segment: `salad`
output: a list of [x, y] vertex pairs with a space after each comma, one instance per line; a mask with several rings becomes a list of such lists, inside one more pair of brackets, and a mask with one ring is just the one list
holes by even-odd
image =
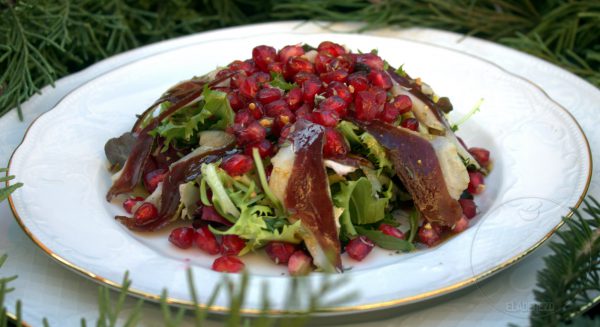
[[113, 183], [107, 194], [107, 200], [121, 203], [129, 216], [116, 216], [117, 220], [132, 231], [145, 232], [172, 227], [169, 238], [172, 245], [184, 249], [197, 248], [215, 257], [212, 269], [224, 272], [238, 272], [244, 268], [243, 256], [249, 252], [265, 250], [275, 264], [286, 265], [291, 275], [306, 274], [313, 270], [343, 272], [341, 256], [345, 253], [353, 260], [361, 261], [377, 246], [389, 250], [405, 252], [436, 245], [448, 236], [465, 230], [477, 212], [473, 197], [485, 189], [484, 179], [491, 167], [490, 152], [482, 148], [467, 148], [445, 117], [453, 108], [448, 98], [437, 96], [429, 86], [418, 78], [411, 78], [401, 67], [395, 68], [378, 56], [377, 51], [353, 53], [342, 45], [326, 41], [315, 48], [309, 45], [288, 45], [279, 50], [265, 45], [254, 47], [251, 59], [234, 61], [207, 74], [184, 81], [170, 88], [138, 117], [131, 131], [106, 142], [105, 151], [113, 173]]

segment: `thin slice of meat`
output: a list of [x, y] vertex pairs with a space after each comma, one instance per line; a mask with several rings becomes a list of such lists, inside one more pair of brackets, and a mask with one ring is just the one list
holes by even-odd
[[292, 172], [287, 185], [284, 204], [290, 214], [290, 221], [302, 220], [302, 237], [317, 266], [326, 271], [342, 271], [340, 254], [341, 250], [333, 209], [333, 204], [329, 192], [329, 186], [323, 156], [324, 130], [322, 126], [304, 120], [300, 120], [294, 124], [294, 131], [291, 136], [293, 140], [293, 148], [295, 155]]
[[404, 128], [400, 128], [378, 121], [374, 121], [368, 124], [354, 119], [354, 123], [375, 137], [380, 144], [387, 150], [389, 156], [393, 163], [396, 173], [411, 195], [416, 206], [423, 216], [429, 222], [434, 222], [444, 226], [452, 226], [460, 219], [462, 212], [460, 204], [450, 195], [435, 151], [429, 140], [416, 133]]

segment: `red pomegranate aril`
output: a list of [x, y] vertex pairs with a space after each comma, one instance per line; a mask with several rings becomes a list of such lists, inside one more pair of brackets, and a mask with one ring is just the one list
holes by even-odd
[[335, 111], [340, 117], [344, 117], [346, 115], [347, 111], [347, 104], [341, 97], [337, 96], [330, 96], [324, 100], [319, 103], [319, 109], [322, 111]]
[[388, 123], [392, 123], [396, 121], [400, 115], [400, 113], [399, 109], [394, 106], [390, 103], [386, 103], [383, 110], [378, 118], [383, 121]]
[[310, 120], [308, 117], [311, 116], [312, 111], [312, 106], [310, 106], [307, 104], [302, 104], [295, 112], [295, 114], [298, 119], [300, 118], [304, 118]]
[[462, 208], [463, 214], [469, 219], [471, 219], [476, 216], [477, 211], [477, 207], [473, 199], [459, 199], [458, 201]]
[[419, 124], [418, 120], [414, 118], [407, 118], [402, 121], [400, 125], [401, 127], [409, 129], [413, 131], [417, 131], [418, 130]]
[[356, 72], [354, 73], [349, 75], [347, 81], [349, 85], [350, 89], [351, 92], [356, 94], [358, 92], [367, 90], [369, 87], [369, 82], [367, 76], [364, 72]]
[[380, 70], [380, 71], [384, 69], [384, 63], [382, 59], [378, 56], [374, 54], [368, 53], [364, 53], [366, 54], [360, 54], [356, 56], [356, 62], [357, 64], [361, 64], [368, 67], [372, 70]]
[[195, 243], [198, 248], [207, 253], [213, 255], [220, 253], [220, 246], [215, 236], [212, 232], [207, 225], [200, 227], [197, 231], [196, 229], [195, 239]]
[[465, 230], [469, 227], [469, 219], [464, 215], [462, 215], [460, 219], [455, 223], [451, 230], [455, 233], [459, 233]]
[[313, 104], [315, 95], [319, 94], [322, 88], [322, 86], [321, 82], [320, 82], [309, 80], [306, 81], [302, 83], [303, 98], [303, 102], [309, 104]]
[[369, 92], [371, 92], [375, 94], [376, 100], [378, 104], [381, 108], [383, 111], [383, 108], [386, 102], [387, 96], [387, 92], [383, 89], [379, 87], [375, 86], [373, 86], [369, 88]]
[[244, 72], [248, 75], [252, 74], [255, 70], [254, 62], [236, 60], [229, 64], [229, 66], [230, 70], [234, 71], [239, 70]]
[[270, 103], [265, 106], [265, 112], [268, 117], [275, 117], [285, 112], [290, 110], [288, 104], [286, 103], [288, 102], [283, 99], [279, 99]]
[[241, 251], [246, 245], [246, 241], [236, 235], [223, 235], [221, 241], [221, 249], [223, 255], [238, 255]]
[[318, 54], [315, 58], [314, 63], [316, 72], [319, 73], [325, 73], [331, 70], [330, 65], [334, 58], [328, 55], [322, 54]]
[[257, 72], [256, 72], [250, 76], [254, 76], [260, 87], [261, 87], [266, 83], [270, 82], [271, 78], [270, 74], [261, 71]]
[[317, 124], [321, 125], [325, 127], [335, 127], [340, 119], [338, 114], [334, 111], [327, 111], [317, 110], [312, 113], [311, 117], [311, 121]]
[[344, 70], [348, 72], [348, 73], [352, 73], [354, 70], [354, 65], [355, 65], [353, 57], [350, 55], [342, 55], [332, 60], [327, 67], [328, 71]]
[[248, 100], [252, 100], [256, 95], [260, 87], [259, 83], [257, 80], [255, 75], [251, 75], [243, 80], [239, 86], [239, 92], [241, 96]]
[[470, 180], [468, 185], [468, 189], [467, 189], [469, 193], [474, 195], [481, 194], [485, 189], [484, 178], [483, 174], [477, 171], [473, 172], [469, 172], [469, 176]]
[[306, 275], [312, 271], [312, 258], [303, 251], [299, 250], [291, 255], [288, 261], [288, 271], [290, 275], [295, 276], [301, 276]]
[[345, 70], [340, 70], [337, 70], [320, 74], [320, 79], [324, 82], [328, 84], [334, 81], [340, 82], [344, 82], [346, 81], [348, 76], [348, 72]]
[[190, 227], [180, 227], [172, 230], [169, 236], [169, 241], [174, 245], [182, 249], [186, 249], [190, 248], [193, 244], [194, 239], [195, 235], [195, 230]]
[[404, 239], [404, 233], [395, 227], [388, 224], [381, 224], [378, 229], [384, 234], [387, 235], [400, 239]]
[[351, 258], [358, 261], [362, 261], [372, 250], [374, 246], [373, 242], [363, 235], [361, 235], [349, 241], [345, 248], [346, 251]]
[[240, 98], [238, 89], [234, 91], [232, 91], [227, 94], [227, 98], [231, 107], [234, 111], [237, 111], [243, 108], [245, 104], [244, 103], [242, 99]]
[[255, 47], [252, 51], [252, 58], [259, 69], [265, 72], [268, 71], [268, 64], [275, 61], [277, 57], [276, 49], [270, 46], [263, 45]]
[[284, 64], [283, 64], [280, 62], [273, 62], [268, 64], [268, 71], [272, 73], [281, 74], [283, 74], [284, 70]]
[[280, 134], [280, 132], [285, 126], [293, 124], [296, 120], [295, 114], [293, 113], [289, 110], [286, 110], [279, 115], [275, 117], [272, 128], [272, 134], [276, 136]]
[[295, 110], [299, 108], [302, 104], [302, 96], [303, 96], [301, 88], [292, 88], [288, 93], [286, 99], [288, 106], [291, 110]]
[[284, 242], [280, 242], [272, 241], [274, 242], [269, 242], [265, 248], [265, 251], [271, 260], [277, 264], [287, 264], [289, 260], [293, 253], [297, 250], [297, 246], [293, 244]]
[[336, 43], [329, 41], [324, 41], [319, 44], [317, 48], [317, 51], [322, 54], [328, 54], [332, 56], [333, 57], [337, 57], [347, 53], [344, 47]]
[[271, 142], [265, 139], [259, 142], [253, 143], [246, 145], [244, 152], [247, 156], [252, 156], [253, 148], [257, 148], [262, 159], [273, 155], [273, 146]]
[[124, 201], [123, 204], [123, 208], [124, 208], [126, 212], [131, 214], [133, 212], [133, 208], [140, 202], [144, 200], [144, 198], [140, 197], [133, 197], [135, 198], [130, 198]]
[[429, 223], [426, 223], [420, 227], [419, 226], [418, 233], [419, 241], [429, 247], [432, 247], [440, 241], [440, 237], [441, 231]]
[[375, 93], [370, 91], [361, 91], [356, 94], [354, 105], [355, 103], [355, 110], [356, 118], [363, 121], [368, 122], [374, 120], [378, 116], [382, 109], [382, 106], [378, 104], [377, 98]]
[[266, 105], [274, 101], [278, 100], [282, 98], [282, 93], [280, 89], [276, 88], [263, 88], [257, 92], [256, 98], [261, 104]]
[[231, 176], [238, 176], [243, 175], [252, 170], [254, 164], [253, 159], [249, 156], [241, 154], [234, 154], [227, 157], [221, 162], [220, 167], [224, 170]]
[[475, 158], [480, 165], [485, 167], [488, 166], [490, 158], [490, 153], [487, 149], [477, 147], [473, 147], [469, 149], [470, 154]]
[[255, 119], [248, 109], [244, 109], [237, 111], [237, 112], [235, 116], [234, 121], [235, 124], [239, 124], [243, 126], [245, 126], [255, 120]]
[[409, 96], [405, 95], [399, 95], [395, 97], [394, 97], [390, 104], [392, 106], [398, 109], [399, 110], [399, 114], [404, 114], [408, 112], [412, 109], [412, 101]]
[[233, 89], [238, 89], [241, 85], [242, 83], [247, 77], [246, 73], [242, 71], [235, 71], [230, 77], [230, 81], [229, 86]]
[[218, 258], [213, 262], [212, 269], [219, 272], [232, 273], [236, 273], [240, 272], [244, 269], [245, 265], [238, 257], [234, 256], [223, 256]]
[[392, 85], [392, 81], [388, 74], [385, 72], [377, 70], [371, 70], [369, 74], [368, 73], [368, 78], [373, 85], [381, 88], [385, 90], [391, 89]]
[[158, 216], [158, 210], [152, 203], [144, 202], [135, 212], [133, 218], [135, 219], [136, 223], [142, 223], [153, 220], [154, 219]]
[[314, 68], [313, 64], [306, 59], [301, 57], [292, 57], [287, 60], [286, 68], [288, 69], [288, 73], [292, 75], [292, 76], [297, 74], [299, 72], [303, 72], [314, 73]]
[[216, 211], [214, 207], [210, 206], [203, 206], [201, 209], [201, 218], [203, 221], [212, 222], [218, 223], [226, 226], [230, 226], [233, 224], [227, 220], [223, 217]]
[[327, 128], [325, 131], [325, 140], [324, 144], [323, 151], [324, 156], [329, 158], [342, 157], [346, 155], [349, 151], [349, 146], [346, 141], [342, 134], [333, 128]]
[[314, 81], [319, 83], [321, 82], [320, 78], [316, 75], [312, 73], [306, 72], [298, 72], [294, 77], [294, 82], [299, 85], [302, 85], [304, 82], [309, 80]]
[[278, 54], [278, 58], [280, 62], [284, 63], [288, 63], [289, 58], [294, 57], [298, 57], [304, 55], [305, 52], [301, 45], [288, 45], [279, 50]]
[[347, 104], [351, 103], [353, 99], [353, 96], [350, 90], [346, 84], [340, 82], [334, 81], [329, 84], [324, 94], [325, 97], [338, 96], [344, 100]]
[[143, 181], [145, 187], [148, 192], [151, 193], [157, 188], [158, 184], [162, 182], [167, 174], [167, 170], [165, 169], [159, 168], [148, 173], [144, 176]]
[[258, 142], [263, 140], [266, 136], [266, 130], [261, 124], [256, 121], [253, 121], [246, 127], [236, 132], [237, 140], [240, 145], [244, 145], [246, 144]]
[[252, 116], [255, 119], [259, 119], [263, 117], [264, 113], [265, 112], [264, 107], [260, 102], [255, 101], [253, 102], [248, 103], [247, 107], [249, 112]]

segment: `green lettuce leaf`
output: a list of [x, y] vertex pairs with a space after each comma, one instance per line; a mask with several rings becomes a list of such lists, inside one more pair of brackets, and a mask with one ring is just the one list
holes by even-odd
[[271, 72], [271, 81], [268, 83], [273, 87], [275, 87], [284, 90], [284, 91], [288, 91], [296, 87], [298, 87], [296, 83], [292, 83], [286, 82], [282, 74], [274, 73], [276, 72]]
[[391, 236], [385, 234], [377, 230], [371, 230], [360, 227], [356, 227], [357, 232], [361, 235], [364, 235], [377, 245], [382, 248], [390, 250], [394, 250], [407, 252], [415, 249], [414, 245], [408, 241]]

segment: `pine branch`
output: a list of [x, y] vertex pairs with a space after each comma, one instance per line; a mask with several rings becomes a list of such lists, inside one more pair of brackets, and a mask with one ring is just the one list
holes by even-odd
[[[5, 187], [0, 188], [0, 202], [4, 201], [10, 194], [23, 185], [22, 183], [18, 183]], [[8, 176], [8, 175], [4, 177], [0, 177], [0, 183], [4, 183], [14, 179], [16, 177], [12, 176]], [[7, 168], [0, 168], [0, 173], [7, 172]]]
[[546, 267], [538, 273], [537, 288], [534, 292], [537, 303], [532, 309], [530, 320], [532, 326], [555, 326], [562, 322], [568, 322], [578, 316], [600, 300], [600, 204], [595, 199], [590, 197], [585, 201], [584, 216], [580, 210], [575, 210], [573, 218], [564, 220], [567, 228], [557, 232], [560, 242], [552, 242], [549, 247], [555, 252], [544, 259]]

